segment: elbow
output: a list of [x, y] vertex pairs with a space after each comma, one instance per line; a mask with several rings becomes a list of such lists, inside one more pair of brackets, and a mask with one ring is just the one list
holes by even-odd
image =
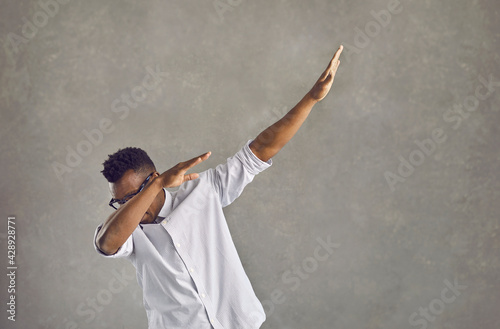
[[254, 155], [262, 161], [266, 162], [274, 156], [279, 150], [268, 146], [267, 147], [263, 146], [262, 145], [257, 143], [253, 145], [253, 141], [249, 146], [250, 149]]
[[109, 241], [104, 234], [101, 234], [101, 230], [96, 238], [96, 245], [100, 251], [107, 255], [111, 255], [117, 252], [119, 248], [116, 248], [109, 243]]

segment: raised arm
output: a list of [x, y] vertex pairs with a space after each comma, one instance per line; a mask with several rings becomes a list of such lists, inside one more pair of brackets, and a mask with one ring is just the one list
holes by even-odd
[[310, 91], [302, 98], [298, 104], [294, 107], [281, 119], [261, 132], [250, 145], [250, 148], [257, 157], [263, 161], [267, 161], [279, 152], [284, 145], [292, 138], [301, 126], [309, 114], [315, 104], [323, 99], [328, 93], [333, 83], [335, 74], [340, 62], [339, 58], [343, 48], [342, 44], [334, 55], [325, 71], [321, 75]]

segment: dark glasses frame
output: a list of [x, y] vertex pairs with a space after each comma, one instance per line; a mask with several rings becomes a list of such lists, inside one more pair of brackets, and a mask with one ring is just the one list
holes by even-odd
[[155, 172], [151, 172], [148, 176], [143, 183], [142, 183], [137, 192], [130, 194], [126, 196], [122, 199], [116, 199], [112, 198], [109, 203], [109, 207], [110, 206], [116, 210], [117, 210], [119, 206], [124, 204], [135, 196], [143, 190], [154, 173]]

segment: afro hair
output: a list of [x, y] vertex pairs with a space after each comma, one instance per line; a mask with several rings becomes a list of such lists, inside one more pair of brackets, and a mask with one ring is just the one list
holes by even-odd
[[109, 183], [114, 183], [122, 177], [127, 170], [132, 169], [136, 173], [156, 170], [153, 162], [144, 150], [134, 147], [127, 147], [119, 150], [115, 153], [110, 155], [108, 159], [103, 162], [104, 169], [101, 172]]

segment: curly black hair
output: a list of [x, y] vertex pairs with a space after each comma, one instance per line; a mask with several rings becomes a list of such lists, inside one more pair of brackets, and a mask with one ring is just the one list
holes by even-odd
[[109, 183], [114, 183], [122, 177], [127, 170], [132, 169], [137, 173], [156, 171], [154, 164], [145, 151], [139, 148], [133, 147], [127, 147], [119, 150], [113, 154], [111, 154], [107, 160], [103, 162], [104, 169], [101, 172]]

